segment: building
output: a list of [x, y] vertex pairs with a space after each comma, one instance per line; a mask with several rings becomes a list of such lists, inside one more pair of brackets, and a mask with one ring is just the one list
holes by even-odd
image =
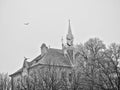
[[62, 49], [50, 48], [50, 47], [48, 48], [44, 42], [41, 46], [41, 54], [34, 59], [30, 62], [27, 61], [27, 58], [25, 58], [23, 64], [22, 68], [21, 68], [17, 71], [14, 73], [10, 75], [12, 83], [12, 90], [15, 90], [15, 86], [14, 86], [16, 81], [17, 81], [23, 76], [25, 76], [31, 74], [33, 70], [37, 69], [39, 67], [45, 67], [49, 66], [53, 67], [52, 66], [60, 68], [64, 68], [65, 70], [67, 69], [68, 71], [72, 69], [74, 67], [75, 63], [74, 59], [75, 57], [75, 49], [73, 43], [74, 39], [71, 29], [70, 22], [69, 20], [68, 31], [68, 32], [66, 36], [66, 43], [65, 45], [62, 41]]

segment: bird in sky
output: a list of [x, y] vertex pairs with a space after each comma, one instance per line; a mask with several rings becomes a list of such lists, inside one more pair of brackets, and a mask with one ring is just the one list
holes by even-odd
[[29, 23], [27, 22], [25, 23], [23, 24], [25, 25], [29, 25]]

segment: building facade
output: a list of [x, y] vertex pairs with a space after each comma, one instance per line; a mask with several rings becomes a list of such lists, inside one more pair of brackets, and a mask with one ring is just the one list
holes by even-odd
[[[73, 43], [74, 39], [74, 37], [72, 33], [70, 22], [69, 20], [68, 31], [68, 32], [66, 36], [66, 44], [63, 43], [63, 39], [62, 42], [62, 48], [60, 49], [53, 48], [47, 47], [47, 46], [44, 42], [41, 46], [41, 54], [31, 61], [29, 62], [28, 62], [26, 57], [24, 60], [23, 65], [19, 70], [14, 73], [10, 75], [12, 84], [12, 90], [16, 90], [17, 87], [16, 82], [20, 81], [22, 77], [25, 78], [25, 76], [28, 76], [33, 74], [35, 70], [36, 70], [40, 69], [44, 71], [45, 69], [46, 68], [53, 67], [57, 69], [59, 70], [57, 71], [63, 70], [61, 71], [65, 71], [69, 73], [70, 73], [70, 72], [75, 65], [76, 64], [75, 59], [75, 48]], [[59, 76], [61, 76], [60, 74]], [[59, 72], [58, 73], [59, 75]]]

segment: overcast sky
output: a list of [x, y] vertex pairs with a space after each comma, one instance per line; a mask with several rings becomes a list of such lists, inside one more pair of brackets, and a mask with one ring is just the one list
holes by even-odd
[[[29, 61], [36, 57], [36, 56], [40, 54], [40, 47], [42, 43], [46, 43], [46, 45], [55, 48], [61, 48], [61, 41], [62, 35], [64, 38], [64, 43], [65, 41], [65, 36], [67, 32], [68, 28], [68, 19], [72, 20], [71, 21], [71, 25], [72, 31], [74, 35], [75, 41], [74, 43], [82, 43], [86, 42], [89, 38], [97, 37], [104, 41], [104, 43], [108, 45], [113, 42], [119, 43], [120, 41], [120, 0], [0, 0], [0, 72], [7, 72], [10, 74], [21, 68], [24, 60], [24, 56], [28, 57], [31, 59]], [[28, 25], [24, 25], [24, 23], [29, 23]]]

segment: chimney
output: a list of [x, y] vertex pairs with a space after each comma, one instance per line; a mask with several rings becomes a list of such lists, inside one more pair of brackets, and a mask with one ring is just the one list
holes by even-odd
[[44, 42], [41, 46], [41, 56], [42, 56], [47, 53], [48, 49], [48, 48]]

